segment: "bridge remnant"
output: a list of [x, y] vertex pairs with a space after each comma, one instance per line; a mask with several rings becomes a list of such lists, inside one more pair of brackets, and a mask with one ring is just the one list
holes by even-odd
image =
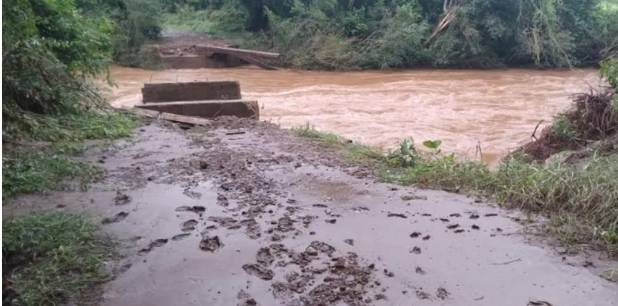
[[259, 119], [259, 107], [257, 101], [252, 101], [242, 100], [239, 83], [236, 81], [210, 81], [206, 82], [168, 83], [157, 83], [145, 84], [142, 89], [143, 103], [135, 106], [138, 108], [179, 115], [205, 118], [210, 119], [222, 116], [233, 116], [243, 118], [248, 118]]
[[185, 45], [181, 46], [150, 46], [150, 52], [155, 55], [162, 64], [168, 68], [175, 69], [223, 68], [236, 67], [249, 64], [255, 65], [263, 69], [270, 70], [276, 70], [276, 68], [268, 63], [270, 61], [278, 60], [279, 54], [275, 53], [242, 49], [229, 47], [225, 47], [205, 45]]

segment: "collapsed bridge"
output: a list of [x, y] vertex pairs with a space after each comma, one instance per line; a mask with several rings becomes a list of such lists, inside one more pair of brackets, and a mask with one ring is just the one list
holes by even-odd
[[205, 45], [171, 46], [156, 46], [151, 46], [151, 51], [162, 65], [171, 69], [188, 69], [211, 68], [225, 68], [236, 67], [244, 65], [254, 65], [267, 70], [277, 70], [271, 63], [279, 59], [279, 54], [275, 53], [242, 49], [229, 47]]
[[[142, 93], [142, 103], [135, 106], [136, 108], [153, 111], [159, 114], [167, 114], [169, 120], [182, 122], [178, 116], [171, 116], [168, 114], [191, 117], [196, 117], [208, 119], [224, 116], [233, 116], [241, 118], [250, 118], [259, 120], [259, 107], [257, 101], [251, 100], [243, 100], [241, 95], [240, 86], [237, 81], [204, 81], [206, 82], [152, 83], [143, 84]], [[178, 120], [170, 119], [172, 117]]]

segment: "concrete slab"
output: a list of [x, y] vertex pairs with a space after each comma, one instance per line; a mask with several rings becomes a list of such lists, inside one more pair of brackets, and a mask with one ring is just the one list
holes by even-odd
[[233, 116], [241, 118], [250, 118], [259, 120], [259, 107], [257, 101], [233, 100], [220, 100], [218, 101], [194, 101], [172, 102], [148, 103], [149, 104], [136, 105], [137, 108], [152, 110], [165, 113], [169, 113], [187, 116], [206, 118], [212, 118], [224, 116]]
[[242, 98], [239, 83], [236, 81], [208, 81], [206, 82], [174, 83], [155, 83], [145, 84], [142, 89], [143, 103], [182, 101], [226, 100], [237, 100]]

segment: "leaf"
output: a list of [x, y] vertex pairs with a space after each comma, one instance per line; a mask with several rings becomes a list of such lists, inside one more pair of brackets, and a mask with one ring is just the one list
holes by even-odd
[[441, 140], [426, 140], [428, 141], [424, 141], [423, 144], [424, 146], [430, 149], [434, 149], [434, 150], [438, 149], [442, 142]]

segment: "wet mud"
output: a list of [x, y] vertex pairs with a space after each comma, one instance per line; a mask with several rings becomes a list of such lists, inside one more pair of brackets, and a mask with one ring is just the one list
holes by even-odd
[[105, 306], [172, 305], [421, 305], [525, 305], [531, 301], [547, 301], [555, 305], [614, 305], [618, 298], [618, 286], [598, 276], [615, 264], [597, 254], [563, 257], [548, 245], [530, 242], [524, 226], [514, 220], [522, 216], [461, 195], [376, 183], [371, 170], [349, 165], [335, 152], [295, 137], [269, 123], [221, 118], [210, 126], [184, 130], [165, 122], [152, 122], [139, 129], [131, 142], [120, 141], [109, 147], [87, 152], [86, 158], [95, 162], [105, 156], [106, 175], [86, 192], [64, 192], [20, 197], [3, 207], [4, 217], [38, 209], [86, 210], [104, 223], [103, 230], [121, 240], [121, 253], [128, 268], [106, 285], [101, 304]]

